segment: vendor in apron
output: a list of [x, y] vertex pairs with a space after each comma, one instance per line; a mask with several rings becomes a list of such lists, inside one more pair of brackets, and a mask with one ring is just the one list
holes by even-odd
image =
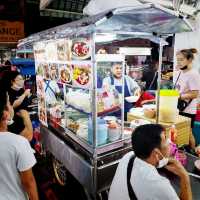
[[[115, 88], [121, 95], [122, 93], [122, 82], [123, 84], [122, 76], [122, 72], [123, 72], [122, 68], [122, 64], [120, 62], [118, 63], [114, 63], [111, 70], [112, 74], [108, 77], [104, 78], [103, 82], [103, 86], [106, 85], [115, 86]], [[130, 96], [134, 95], [135, 91], [139, 89], [139, 87], [137, 83], [130, 77], [126, 75], [125, 74], [124, 85], [124, 98]], [[128, 102], [125, 99], [124, 102], [124, 119], [127, 120], [127, 114], [129, 111], [133, 106], [133, 104]], [[121, 116], [121, 111], [116, 111], [118, 112], [111, 114], [119, 117]]]

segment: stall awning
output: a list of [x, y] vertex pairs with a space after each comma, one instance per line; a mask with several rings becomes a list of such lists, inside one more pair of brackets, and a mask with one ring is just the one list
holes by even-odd
[[33, 59], [16, 58], [15, 58], [9, 60], [11, 64], [12, 65], [16, 66], [20, 71], [21, 74], [24, 75], [35, 75], [35, 63]]
[[135, 33], [133, 32], [142, 33], [155, 33], [158, 35], [172, 34], [182, 32], [192, 31], [192, 28], [184, 17], [176, 12], [153, 4], [146, 4], [136, 7], [132, 7], [118, 8], [90, 17], [60, 26], [53, 28], [47, 30], [33, 35], [25, 39], [20, 42], [19, 46], [29, 43], [36, 42], [40, 40], [45, 40], [66, 37], [74, 37], [95, 32], [100, 33], [114, 32]]

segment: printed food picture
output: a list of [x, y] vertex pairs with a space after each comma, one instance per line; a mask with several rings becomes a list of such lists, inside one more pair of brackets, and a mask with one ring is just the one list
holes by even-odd
[[49, 79], [50, 79], [49, 65], [46, 63], [45, 62], [42, 66], [44, 71], [44, 78], [48, 80]]
[[50, 76], [51, 80], [57, 80], [58, 78], [58, 68], [57, 64], [50, 64]]
[[59, 68], [60, 72], [59, 73], [59, 80], [62, 84], [63, 83], [71, 84], [72, 80], [72, 71], [70, 65], [60, 65]]
[[45, 50], [45, 43], [44, 42], [40, 42], [35, 45], [34, 46], [34, 51], [35, 61], [44, 61], [46, 59]]
[[48, 61], [56, 61], [57, 59], [57, 58], [56, 43], [51, 41], [48, 41], [46, 44], [45, 51], [46, 49], [46, 57]]
[[44, 81], [42, 77], [40, 76], [36, 76], [37, 88], [37, 94], [40, 95], [44, 94]]
[[43, 78], [44, 74], [44, 71], [42, 63], [37, 63], [35, 64], [36, 68], [36, 75], [42, 76]]
[[71, 56], [70, 55], [70, 41], [66, 40], [58, 40], [57, 43], [57, 54], [58, 60], [63, 61], [69, 61]]
[[46, 109], [43, 107], [39, 107], [39, 117], [40, 121], [43, 125], [47, 125], [47, 118]]
[[91, 55], [91, 46], [90, 42], [91, 43], [89, 39], [83, 38], [78, 38], [80, 39], [76, 39], [72, 41], [72, 45], [71, 49], [72, 53], [72, 58], [75, 59], [81, 60], [84, 59], [88, 59]]
[[73, 69], [73, 83], [75, 86], [84, 87], [88, 87], [90, 85], [91, 79], [91, 66], [89, 65], [72, 65]]

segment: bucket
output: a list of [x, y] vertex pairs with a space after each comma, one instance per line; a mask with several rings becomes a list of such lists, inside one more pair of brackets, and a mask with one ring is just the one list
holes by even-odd
[[165, 90], [160, 90], [160, 96], [159, 113], [159, 120], [165, 122], [175, 122], [177, 118], [179, 112], [177, 108], [178, 102], [179, 92], [176, 90], [171, 90], [163, 89]]

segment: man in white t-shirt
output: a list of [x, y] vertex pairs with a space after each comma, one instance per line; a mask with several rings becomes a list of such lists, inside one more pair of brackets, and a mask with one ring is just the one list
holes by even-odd
[[10, 106], [8, 96], [6, 92], [5, 93], [1, 88], [0, 95], [0, 153], [0, 200], [39, 200], [38, 196], [36, 184], [35, 179], [32, 172], [32, 167], [35, 165], [36, 161], [34, 156], [33, 151], [27, 139], [22, 136], [11, 133], [7, 131], [7, 124], [11, 117], [10, 115], [12, 107]]
[[120, 162], [117, 169], [112, 183], [110, 189], [109, 200], [128, 200], [132, 199], [145, 200], [179, 200], [179, 198], [173, 188], [168, 179], [164, 177], [159, 174], [156, 168], [160, 168], [165, 167], [169, 171], [176, 175], [180, 178], [180, 199], [183, 200], [192, 200], [192, 196], [190, 182], [189, 177], [186, 171], [180, 162], [168, 158], [169, 154], [169, 145], [168, 141], [165, 136], [164, 128], [160, 125], [156, 124], [148, 124], [136, 128], [132, 136], [132, 144], [135, 155], [133, 158], [133, 152], [130, 152], [125, 155]]

